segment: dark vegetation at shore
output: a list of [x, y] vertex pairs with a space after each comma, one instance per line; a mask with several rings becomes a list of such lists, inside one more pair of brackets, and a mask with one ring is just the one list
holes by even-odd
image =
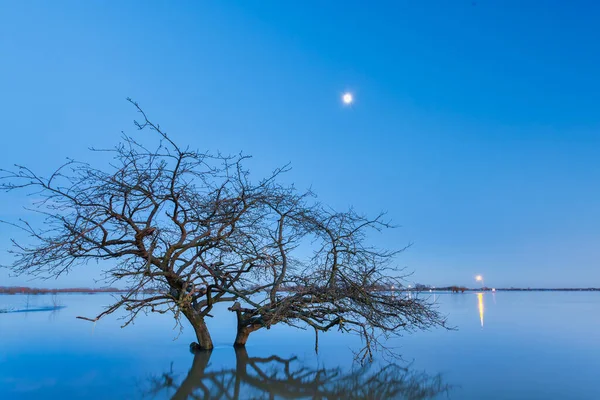
[[[592, 288], [594, 287], [586, 288], [513, 288], [515, 287], [507, 288], [495, 288], [493, 289], [488, 287], [478, 288], [470, 288], [462, 287], [453, 286], [449, 287], [445, 287], [428, 289], [426, 290], [443, 291], [453, 291], [453, 287], [457, 292], [473, 291], [477, 292], [486, 291], [526, 291], [600, 291], [600, 288]], [[424, 291], [422, 290], [412, 289], [415, 291]]]
[[0, 287], [0, 294], [31, 294], [35, 295], [46, 294], [73, 293], [86, 293], [90, 294], [101, 293], [116, 293], [127, 292], [127, 290], [120, 289], [114, 288], [101, 288], [97, 289], [87, 288], [75, 288], [53, 289], [41, 288], [19, 287]]

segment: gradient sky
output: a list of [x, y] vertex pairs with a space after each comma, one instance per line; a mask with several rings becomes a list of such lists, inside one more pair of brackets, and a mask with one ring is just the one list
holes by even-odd
[[[370, 214], [384, 209], [400, 227], [381, 238], [383, 246], [398, 247], [414, 243], [397, 261], [415, 272], [411, 280], [435, 285], [456, 284], [474, 285], [474, 275], [482, 273], [488, 286], [600, 286], [600, 27], [600, 2], [552, 1], [292, 1], [137, 2], [133, 1], [0, 1], [0, 167], [22, 162], [44, 172], [70, 157], [89, 159], [88, 146], [107, 147], [118, 142], [121, 129], [133, 134], [134, 109], [123, 99], [132, 97], [178, 141], [198, 148], [254, 155], [251, 166], [257, 177], [289, 161], [294, 168], [285, 178], [302, 189], [311, 186], [323, 201], [341, 209], [351, 205]], [[30, 282], [0, 272], [0, 285], [55, 286], [92, 285], [98, 268], [91, 264], [58, 281]], [[20, 208], [28, 199], [0, 193], [0, 219], [13, 219], [26, 215]], [[14, 231], [0, 225], [0, 262], [8, 262], [7, 248]], [[342, 107], [339, 96], [347, 89], [353, 92], [357, 101], [352, 108]]]

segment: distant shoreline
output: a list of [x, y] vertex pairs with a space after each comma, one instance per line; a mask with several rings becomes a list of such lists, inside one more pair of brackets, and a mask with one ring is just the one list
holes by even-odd
[[[74, 288], [52, 289], [41, 288], [19, 287], [0, 287], [0, 294], [12, 295], [23, 294], [37, 295], [52, 294], [90, 294], [113, 293], [127, 293], [128, 289], [110, 288]], [[600, 288], [493, 288], [473, 288], [459, 287], [460, 292], [538, 292], [547, 292], [551, 291], [558, 292], [587, 292], [600, 291]], [[452, 287], [427, 287], [425, 288], [398, 288], [393, 290], [396, 292], [422, 292], [426, 293], [431, 292], [452, 292]], [[146, 293], [154, 293], [157, 291], [147, 290]]]
[[453, 287], [441, 287], [437, 288], [429, 287], [424, 289], [409, 289], [412, 291], [426, 292], [433, 291], [452, 292], [454, 288], [454, 291], [463, 292], [469, 291], [470, 292], [483, 292], [516, 291], [561, 291], [565, 292], [580, 291], [600, 291], [600, 288], [588, 287], [590, 288], [513, 288], [515, 287], [507, 288], [492, 288], [486, 287], [480, 288]]
[[[493, 290], [490, 288], [468, 288], [464, 291], [471, 291], [478, 292], [487, 291], [491, 292], [506, 291], [600, 291], [600, 288], [494, 288]], [[436, 291], [450, 291], [450, 289], [430, 289]]]
[[37, 295], [46, 294], [86, 294], [109, 293], [123, 293], [127, 292], [127, 290], [115, 288], [75, 288], [53, 289], [38, 288], [22, 287], [0, 287], [0, 294], [10, 294], [8, 295], [17, 294], [33, 294]]

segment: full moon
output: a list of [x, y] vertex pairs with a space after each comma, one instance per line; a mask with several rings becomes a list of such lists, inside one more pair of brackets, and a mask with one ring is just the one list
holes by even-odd
[[351, 93], [344, 93], [342, 97], [342, 100], [344, 104], [348, 105], [352, 103], [353, 101], [353, 97]]

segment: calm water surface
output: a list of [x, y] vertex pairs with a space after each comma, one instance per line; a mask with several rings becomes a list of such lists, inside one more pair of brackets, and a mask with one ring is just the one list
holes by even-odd
[[[438, 294], [436, 299], [456, 331], [437, 330], [406, 336], [389, 343], [400, 351], [404, 360], [393, 365], [381, 360], [364, 369], [353, 363], [350, 347], [358, 345], [354, 338], [334, 332], [321, 336], [319, 354], [314, 353], [314, 334], [310, 331], [294, 330], [283, 326], [254, 333], [245, 351], [235, 353], [233, 347], [235, 317], [225, 310], [218, 310], [210, 325], [216, 347], [210, 356], [189, 354], [188, 345], [193, 339], [190, 328], [180, 333], [169, 316], [141, 316], [133, 326], [121, 329], [117, 316], [95, 323], [74, 319], [79, 315], [92, 316], [111, 300], [109, 295], [63, 295], [56, 299], [64, 308], [54, 312], [0, 313], [0, 399], [77, 399], [296, 398], [519, 399], [600, 399], [600, 313], [600, 293], [530, 292], [526, 293]], [[53, 296], [0, 296], [0, 309], [41, 308], [54, 304]]]

